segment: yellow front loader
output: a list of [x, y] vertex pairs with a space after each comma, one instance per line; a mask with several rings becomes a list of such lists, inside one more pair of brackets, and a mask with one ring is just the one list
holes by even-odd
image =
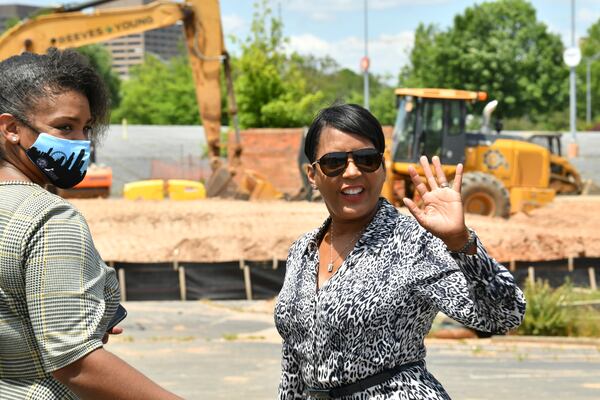
[[[388, 158], [390, 172], [384, 190], [384, 195], [400, 206], [402, 197], [419, 198], [408, 175], [408, 165], [417, 163], [420, 156], [425, 155], [429, 157], [440, 156], [446, 175], [453, 179], [456, 164], [464, 163], [462, 194], [466, 212], [491, 216], [507, 217], [512, 213], [530, 210], [552, 201], [556, 191], [550, 186], [551, 170], [551, 153], [547, 148], [510, 136], [490, 132], [489, 123], [484, 123], [480, 130], [470, 131], [467, 126], [467, 104], [487, 100], [487, 93], [447, 89], [413, 89], [403, 88], [396, 90], [398, 113], [392, 136], [392, 144]], [[491, 108], [496, 107], [492, 101]]]

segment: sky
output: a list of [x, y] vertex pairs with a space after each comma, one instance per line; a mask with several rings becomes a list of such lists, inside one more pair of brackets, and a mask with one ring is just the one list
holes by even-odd
[[[330, 55], [342, 66], [359, 72], [360, 59], [364, 54], [365, 11], [364, 0], [270, 0], [274, 14], [281, 16], [284, 27], [284, 35], [289, 38], [289, 51], [318, 56]], [[368, 51], [371, 62], [371, 72], [386, 76], [394, 83], [402, 66], [406, 64], [414, 36], [414, 31], [420, 22], [437, 25], [442, 28], [451, 26], [454, 16], [463, 12], [466, 8], [482, 1], [464, 0], [367, 0]], [[253, 0], [220, 0], [221, 11], [227, 47], [232, 54], [238, 50], [226, 36], [233, 35], [242, 39], [248, 35], [253, 13]], [[537, 11], [537, 18], [548, 26], [549, 30], [560, 35], [566, 45], [571, 45], [571, 0], [530, 0]], [[600, 18], [600, 0], [575, 0], [575, 17], [576, 39], [586, 35], [587, 29]], [[0, 0], [0, 4], [18, 2], [24, 4], [49, 6], [61, 3], [55, 0]], [[68, 4], [82, 2], [77, 0], [67, 0]]]

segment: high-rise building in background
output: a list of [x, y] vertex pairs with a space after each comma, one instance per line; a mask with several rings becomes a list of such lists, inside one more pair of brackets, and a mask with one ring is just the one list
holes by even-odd
[[0, 6], [0, 32], [3, 32], [7, 27], [5, 26], [6, 22], [12, 18], [16, 18], [23, 19], [29, 16], [36, 11], [40, 9], [40, 7], [32, 6], [28, 5], [12, 4], [5, 4]]
[[[123, 80], [129, 78], [130, 67], [143, 63], [145, 53], [150, 53], [164, 60], [168, 60], [173, 57], [180, 54], [180, 50], [183, 43], [183, 27], [180, 23], [168, 27], [147, 31], [143, 33], [130, 35], [112, 40], [104, 43], [112, 55], [113, 68]], [[102, 9], [110, 8], [138, 6], [149, 3], [153, 0], [117, 0], [98, 7]]]

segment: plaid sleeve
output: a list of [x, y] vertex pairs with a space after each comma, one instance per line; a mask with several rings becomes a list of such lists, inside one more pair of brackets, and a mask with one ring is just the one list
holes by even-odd
[[82, 215], [68, 203], [63, 201], [52, 205], [39, 218], [39, 222], [31, 234], [27, 243], [25, 271], [27, 307], [32, 327], [42, 360], [42, 364], [47, 374], [72, 363], [92, 351], [102, 346], [105, 305], [104, 290], [106, 275], [103, 271], [101, 261], [94, 247], [88, 227]]

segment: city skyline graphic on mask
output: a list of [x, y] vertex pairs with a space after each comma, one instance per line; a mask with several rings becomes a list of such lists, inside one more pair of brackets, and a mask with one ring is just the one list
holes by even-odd
[[66, 151], [62, 149], [55, 150], [56, 147], [48, 143], [38, 142], [27, 150], [27, 155], [35, 164], [56, 186], [63, 187], [68, 187], [81, 181], [85, 175], [88, 158], [85, 148], [78, 146], [79, 152], [75, 151]]

